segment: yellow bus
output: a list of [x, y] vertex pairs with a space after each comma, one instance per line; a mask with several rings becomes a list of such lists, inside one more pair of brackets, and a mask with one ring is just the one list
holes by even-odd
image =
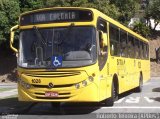
[[[58, 7], [56, 8], [45, 8], [32, 11], [21, 14], [19, 18], [19, 24], [11, 28], [11, 33], [10, 46], [18, 55], [17, 59], [18, 83], [18, 97], [19, 101], [46, 102], [50, 102], [54, 105], [58, 105], [62, 102], [102, 102], [106, 105], [112, 106], [118, 98], [119, 94], [135, 88], [139, 93], [142, 89], [143, 83], [150, 79], [149, 41], [126, 27], [97, 10], [92, 8], [70, 7]], [[20, 30], [19, 41], [19, 48], [17, 49], [12, 45], [14, 41], [14, 32], [18, 29]]]

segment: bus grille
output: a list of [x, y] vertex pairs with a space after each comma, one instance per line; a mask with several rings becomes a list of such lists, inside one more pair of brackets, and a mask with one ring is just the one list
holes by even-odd
[[[70, 87], [74, 85], [75, 84], [66, 84], [62, 85], [54, 85], [53, 89], [54, 88], [61, 88]], [[39, 85], [33, 84], [31, 85], [37, 88], [49, 88], [49, 86], [47, 85]]]
[[35, 77], [43, 77], [44, 79], [44, 77], [48, 78], [61, 77], [65, 77], [79, 75], [82, 73], [78, 71], [34, 71], [32, 72], [26, 72], [25, 75]]

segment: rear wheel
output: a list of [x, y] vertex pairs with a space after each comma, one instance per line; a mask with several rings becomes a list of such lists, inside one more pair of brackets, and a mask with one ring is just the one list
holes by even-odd
[[143, 84], [143, 78], [141, 74], [140, 75], [139, 82], [139, 86], [136, 88], [136, 92], [142, 92]]
[[114, 101], [118, 100], [118, 93], [115, 83], [113, 81], [111, 89], [111, 97], [105, 100], [105, 105], [108, 106], [113, 106], [114, 105]]

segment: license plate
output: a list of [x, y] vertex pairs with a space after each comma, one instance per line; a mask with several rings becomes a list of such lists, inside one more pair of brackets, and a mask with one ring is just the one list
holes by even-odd
[[58, 92], [45, 92], [45, 97], [58, 97]]

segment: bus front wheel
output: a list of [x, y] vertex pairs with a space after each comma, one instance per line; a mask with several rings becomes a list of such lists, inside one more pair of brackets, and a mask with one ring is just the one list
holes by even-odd
[[114, 101], [118, 100], [118, 95], [115, 83], [113, 81], [111, 89], [111, 97], [105, 100], [105, 105], [108, 106], [113, 106], [114, 105]]

